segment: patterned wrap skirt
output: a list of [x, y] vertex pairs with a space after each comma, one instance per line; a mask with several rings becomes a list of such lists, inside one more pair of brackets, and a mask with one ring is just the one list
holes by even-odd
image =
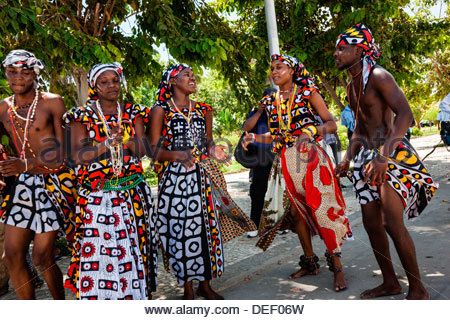
[[121, 299], [136, 300], [148, 299], [150, 293], [156, 290], [157, 258], [157, 250], [151, 191], [146, 182], [142, 182], [128, 190], [113, 191], [99, 190], [93, 190], [83, 187], [79, 188], [79, 199], [77, 209], [77, 227], [76, 238], [73, 244], [72, 260], [68, 270], [68, 278], [65, 283], [65, 287], [69, 288], [76, 294], [78, 299], [104, 300], [109, 299]]
[[157, 228], [167, 270], [170, 266], [176, 277], [180, 286], [186, 282], [194, 280], [202, 281], [221, 276], [224, 270], [224, 262], [222, 236], [220, 228], [218, 212], [213, 194], [211, 181], [206, 172], [198, 163], [191, 168], [187, 169], [180, 163], [171, 161], [165, 170], [159, 182], [158, 198], [156, 204]]
[[260, 231], [261, 237], [256, 244], [264, 250], [270, 246], [278, 230], [283, 228], [289, 223], [291, 206], [293, 206], [314, 235], [320, 235], [329, 253], [337, 253], [341, 251], [341, 246], [344, 240], [352, 237], [351, 229], [345, 211], [346, 205], [337, 181], [334, 175], [334, 169], [331, 161], [324, 149], [318, 143], [303, 143], [299, 145], [282, 149], [281, 153], [274, 163], [270, 177], [268, 190], [266, 194]]
[[57, 173], [47, 174], [37, 174], [23, 173], [18, 176], [9, 188], [9, 192], [4, 196], [0, 211], [0, 222], [9, 225], [34, 231], [36, 233], [42, 233], [60, 230], [65, 231], [68, 238], [73, 238], [74, 230], [73, 216], [74, 212], [76, 193], [74, 187], [75, 176], [72, 170], [68, 169], [63, 169]]
[[[415, 150], [405, 138], [397, 147], [388, 159], [388, 170], [386, 174], [386, 181], [400, 197], [404, 207], [405, 213], [409, 219], [419, 216], [431, 199], [439, 186], [432, 178], [418, 156]], [[353, 184], [355, 192], [361, 205], [380, 199], [379, 187], [364, 181], [364, 169], [367, 164], [378, 155], [375, 150], [361, 148], [359, 152], [354, 159], [354, 170], [349, 177]]]

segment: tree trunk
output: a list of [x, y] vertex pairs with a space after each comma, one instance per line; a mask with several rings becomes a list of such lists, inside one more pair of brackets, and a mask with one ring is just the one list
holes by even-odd
[[345, 106], [341, 101], [337, 95], [336, 92], [329, 83], [326, 79], [325, 76], [321, 76], [320, 79], [327, 92], [329, 93], [332, 98], [341, 110], [342, 110], [346, 107]]
[[84, 69], [77, 67], [75, 67], [73, 71], [73, 76], [76, 84], [77, 90], [77, 102], [79, 106], [80, 106], [84, 105], [87, 100], [88, 96], [88, 92], [89, 88], [87, 82], [87, 73]]

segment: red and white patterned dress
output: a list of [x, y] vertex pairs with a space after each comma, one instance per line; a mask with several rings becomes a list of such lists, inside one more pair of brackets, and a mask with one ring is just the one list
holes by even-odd
[[[269, 185], [262, 216], [261, 231], [262, 235], [257, 245], [265, 250], [269, 247], [278, 230], [286, 225], [289, 215], [290, 206], [294, 206], [309, 227], [312, 234], [318, 234], [322, 238], [329, 253], [339, 253], [343, 240], [351, 236], [351, 232], [348, 219], [345, 214], [345, 201], [334, 174], [332, 162], [320, 143], [321, 137], [317, 136], [307, 143], [297, 144], [295, 139], [302, 134], [302, 129], [311, 125], [320, 126], [317, 113], [313, 110], [309, 100], [314, 93], [319, 91], [314, 84], [300, 87], [294, 97], [291, 108], [287, 108], [288, 100], [280, 100], [282, 106], [278, 108], [275, 94], [263, 98], [269, 120], [269, 130], [273, 139], [273, 151], [277, 154], [269, 180]], [[289, 128], [283, 129], [284, 126], [280, 124], [280, 118], [285, 124], [289, 124]]]
[[[79, 187], [78, 191], [79, 197], [76, 213], [76, 236], [73, 245], [73, 254], [65, 286], [73, 290], [79, 299], [147, 299], [150, 292], [156, 289], [157, 256], [152, 198], [150, 188], [142, 177], [143, 169], [140, 160], [124, 144], [122, 173], [117, 177], [123, 181], [129, 178], [133, 178], [126, 183], [128, 187], [118, 190], [103, 189], [103, 181], [114, 181], [113, 171], [109, 153], [102, 154], [88, 164], [78, 165], [76, 171]], [[89, 138], [96, 143], [101, 143], [107, 138], [105, 128], [92, 104], [88, 102], [86, 106], [72, 109], [65, 116], [66, 124], [79, 123], [86, 127]], [[128, 103], [124, 107], [122, 123], [125, 134], [132, 138], [135, 134], [134, 128], [137, 118], [143, 118], [144, 124], [149, 122], [149, 109]], [[105, 115], [107, 123], [118, 122], [117, 114]]]

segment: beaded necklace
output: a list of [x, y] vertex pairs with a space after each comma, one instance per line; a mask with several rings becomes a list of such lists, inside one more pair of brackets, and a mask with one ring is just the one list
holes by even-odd
[[287, 123], [283, 120], [282, 113], [284, 109], [281, 102], [280, 91], [278, 90], [276, 94], [277, 112], [278, 113], [279, 125], [280, 131], [289, 131], [292, 119], [291, 113], [295, 95], [296, 95], [297, 91], [297, 86], [298, 85], [294, 84], [294, 87], [290, 97], [286, 106], [287, 110]]
[[[24, 140], [20, 138], [19, 131], [16, 129], [19, 128], [23, 132], [25, 131], [20, 124], [15, 116], [15, 114], [10, 110], [9, 109], [8, 113], [11, 125], [13, 132], [12, 136], [14, 144], [17, 150], [19, 150], [19, 144], [17, 140], [19, 140], [20, 144], [25, 145], [26, 145], [30, 154], [32, 158], [37, 158], [36, 155], [31, 146], [28, 139]], [[57, 172], [61, 170], [65, 167], [64, 161], [61, 165], [56, 168], [51, 168], [46, 165], [42, 163], [39, 166], [39, 167], [48, 171], [48, 173], [52, 173]], [[21, 154], [20, 158], [23, 159], [22, 155], [25, 152], [21, 152]], [[24, 151], [24, 149], [22, 146], [22, 150]]]
[[[20, 141], [22, 145], [20, 152], [20, 158], [25, 160], [26, 154], [26, 147], [29, 146], [29, 130], [31, 125], [34, 121], [35, 116], [36, 112], [36, 108], [39, 100], [39, 92], [37, 88], [35, 91], [35, 96], [32, 103], [29, 108], [27, 114], [26, 119], [17, 113], [17, 107], [15, 104], [15, 95], [12, 96], [12, 103], [9, 108], [10, 114], [10, 118], [13, 129], [17, 137]], [[20, 139], [20, 137], [12, 119], [12, 113], [16, 119], [18, 118], [25, 122], [25, 126], [23, 130], [23, 139]]]
[[[110, 127], [107, 122], [106, 118], [103, 112], [100, 104], [98, 100], [95, 103], [98, 114], [103, 125], [107, 136], [107, 143], [106, 144], [110, 151], [112, 167], [114, 175], [117, 177], [121, 174], [123, 165], [123, 148], [122, 144], [113, 145], [109, 144], [108, 140], [112, 140], [112, 132]], [[122, 111], [119, 103], [117, 101], [117, 107], [118, 123], [121, 128], [122, 125]]]
[[18, 106], [16, 106], [15, 101], [15, 95], [12, 96], [12, 102], [10, 108], [16, 117], [22, 120], [23, 121], [27, 121], [30, 117], [30, 111], [31, 113], [31, 118], [33, 122], [39, 97], [39, 93], [38, 89], [35, 89], [35, 96], [32, 103], [31, 104], [28, 111], [26, 119], [17, 113]]

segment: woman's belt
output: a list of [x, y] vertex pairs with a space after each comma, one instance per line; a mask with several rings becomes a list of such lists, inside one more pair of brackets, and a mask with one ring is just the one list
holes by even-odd
[[144, 176], [141, 174], [135, 174], [120, 178], [106, 179], [99, 179], [93, 182], [94, 183], [86, 182], [82, 183], [82, 186], [88, 189], [97, 191], [101, 190], [108, 191], [122, 191], [129, 190], [135, 187], [139, 184], [144, 181]]

